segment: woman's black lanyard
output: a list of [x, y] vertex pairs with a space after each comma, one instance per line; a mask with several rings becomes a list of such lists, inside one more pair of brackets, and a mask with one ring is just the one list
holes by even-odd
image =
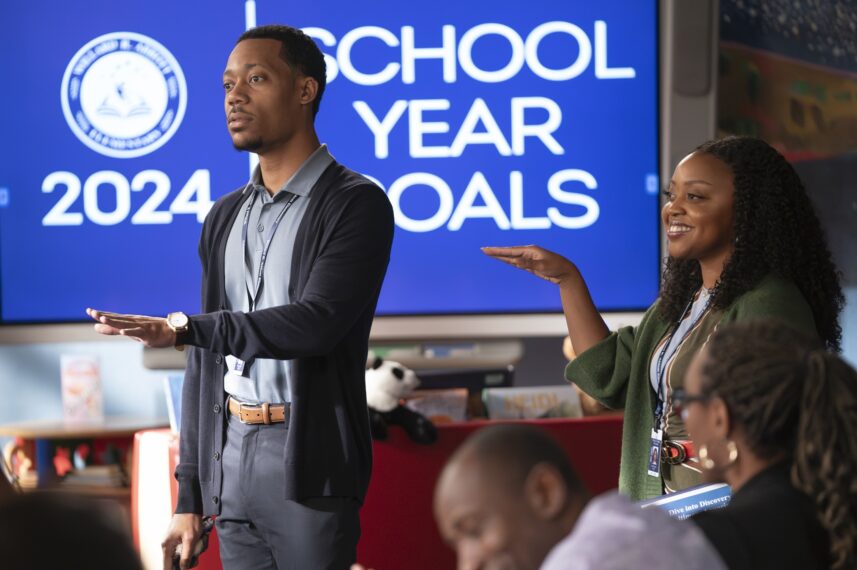
[[[248, 288], [247, 291], [249, 302], [249, 311], [254, 311], [256, 302], [263, 286], [263, 278], [266, 259], [274, 236], [281, 221], [285, 214], [295, 201], [299, 195], [293, 193], [290, 198], [275, 219], [270, 232], [263, 249], [260, 261], [254, 295]], [[255, 192], [246, 210], [242, 228], [242, 248], [244, 263], [244, 270], [246, 273], [247, 263], [247, 250], [246, 246], [248, 231], [248, 227], [251, 211], [256, 199]], [[245, 280], [245, 289], [246, 287], [246, 278]]]

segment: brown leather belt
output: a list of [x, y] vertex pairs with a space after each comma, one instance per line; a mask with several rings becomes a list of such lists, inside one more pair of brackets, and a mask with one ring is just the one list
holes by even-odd
[[289, 403], [273, 404], [265, 404], [254, 405], [242, 403], [230, 397], [228, 403], [228, 409], [231, 415], [237, 417], [242, 423], [249, 424], [267, 424], [287, 422], [289, 417], [290, 407]]

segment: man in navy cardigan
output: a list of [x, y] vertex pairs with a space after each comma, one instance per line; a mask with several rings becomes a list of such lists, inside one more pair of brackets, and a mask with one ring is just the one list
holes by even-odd
[[369, 332], [392, 245], [393, 213], [386, 195], [374, 183], [336, 163], [316, 136], [314, 120], [325, 85], [325, 63], [318, 46], [300, 31], [284, 26], [262, 26], [242, 34], [229, 57], [224, 75], [226, 121], [235, 148], [257, 152], [260, 164], [249, 184], [217, 200], [205, 221], [199, 247], [202, 269], [202, 314], [189, 317], [177, 311], [164, 318], [124, 315], [88, 309], [98, 333], [126, 335], [152, 347], [189, 346], [182, 399], [181, 458], [175, 474], [179, 484], [178, 504], [164, 545], [166, 567], [181, 544], [181, 569], [189, 566], [192, 546], [200, 535], [202, 515], [216, 515], [223, 563], [226, 568], [347, 568], [355, 559], [360, 530], [358, 511], [368, 486], [372, 458], [364, 379]]

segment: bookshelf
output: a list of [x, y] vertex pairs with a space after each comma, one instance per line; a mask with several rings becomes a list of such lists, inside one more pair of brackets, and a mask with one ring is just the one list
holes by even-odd
[[[126, 459], [132, 444], [133, 436], [137, 431], [168, 426], [167, 418], [145, 418], [107, 417], [100, 420], [70, 422], [64, 421], [37, 421], [0, 425], [0, 437], [12, 437], [23, 441], [25, 447], [33, 449], [30, 459], [34, 462], [36, 475], [33, 487], [40, 489], [60, 489], [79, 494], [126, 500], [130, 497], [129, 485], [118, 484], [111, 475], [103, 470], [86, 473], [86, 469], [79, 471], [76, 483], [64, 486], [55, 468], [54, 457], [59, 447], [70, 447], [84, 442], [91, 447], [94, 455], [111, 445], [120, 455], [118, 463], [129, 478], [131, 474]], [[92, 462], [98, 466], [100, 462], [97, 457]]]

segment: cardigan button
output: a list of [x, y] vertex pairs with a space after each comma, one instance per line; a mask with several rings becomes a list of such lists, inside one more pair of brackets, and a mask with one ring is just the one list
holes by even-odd
[[218, 355], [215, 360], [216, 364], [221, 364], [223, 360], [222, 357], [223, 356]]
[[220, 413], [221, 409], [221, 407], [219, 404], [215, 404], [213, 407], [213, 412], [216, 413]]
[[216, 506], [219, 502], [219, 497], [217, 496], [213, 496], [212, 499], [212, 501]]

